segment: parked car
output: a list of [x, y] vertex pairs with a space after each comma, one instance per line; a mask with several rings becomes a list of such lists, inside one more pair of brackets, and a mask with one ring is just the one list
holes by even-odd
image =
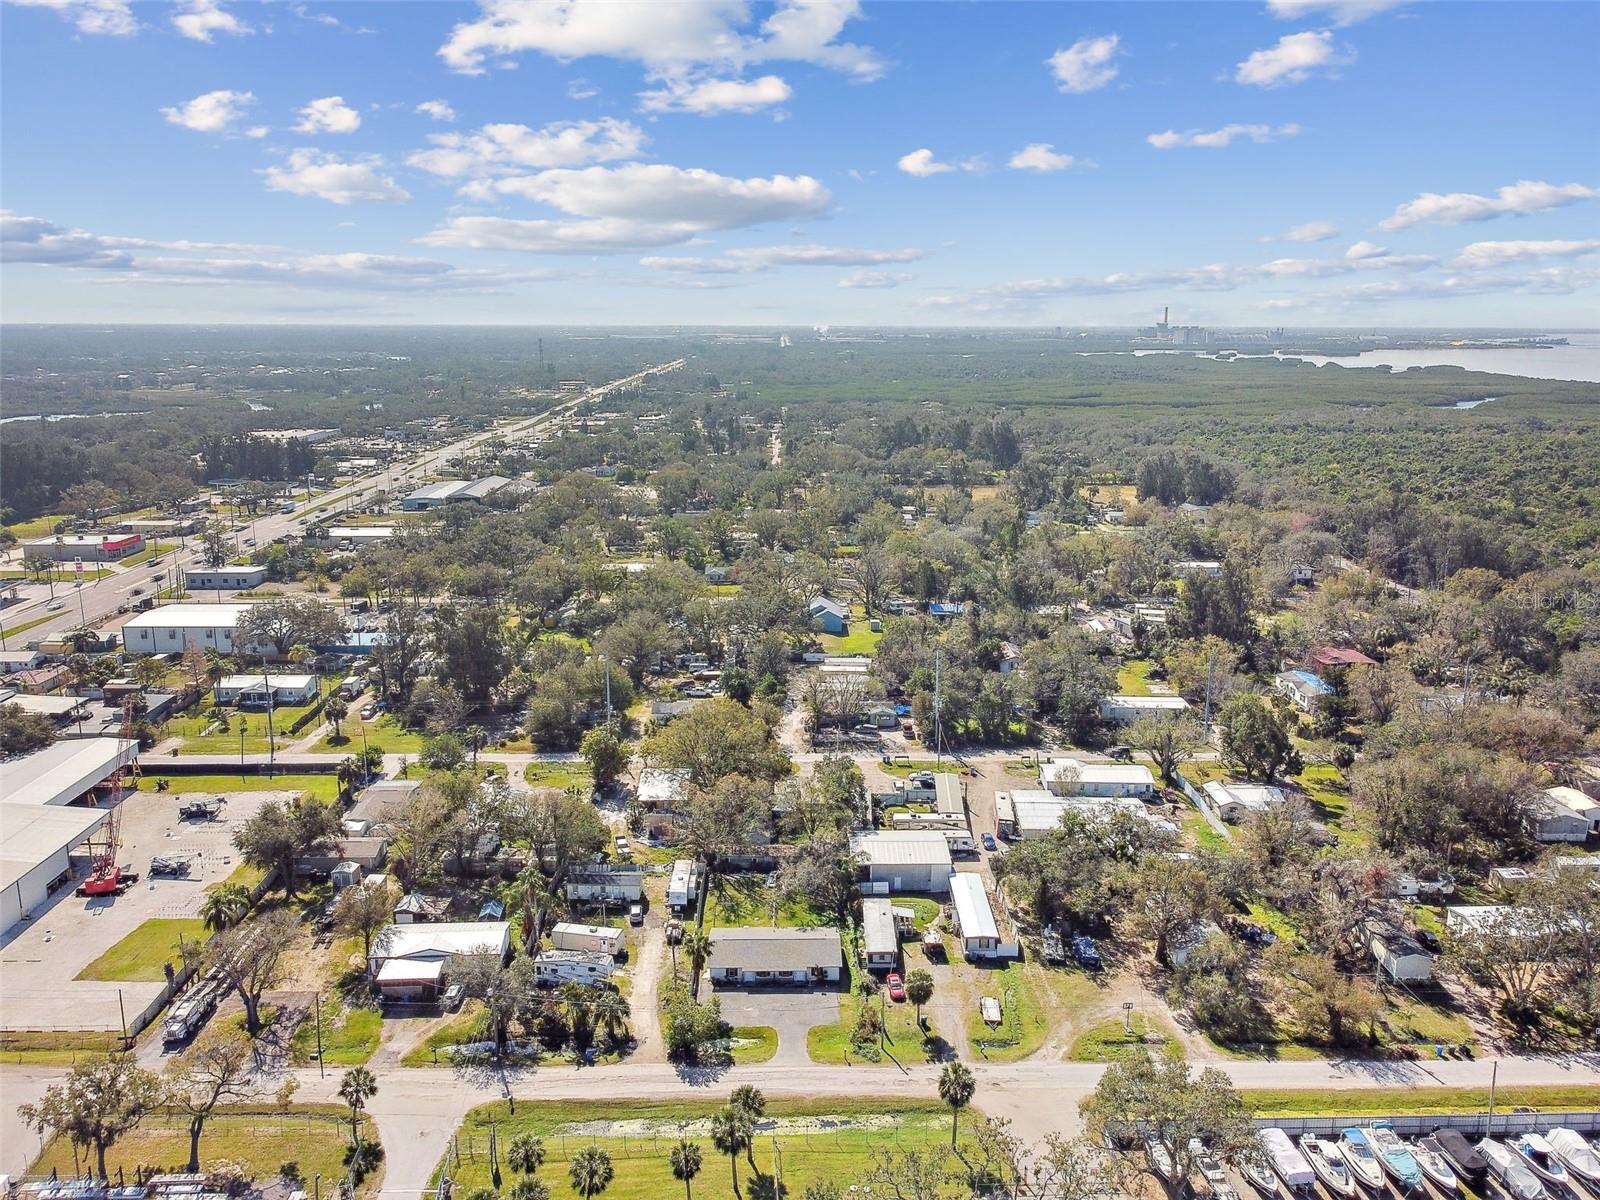
[[1085, 935], [1081, 935], [1072, 939], [1071, 951], [1074, 961], [1080, 966], [1090, 970], [1099, 970], [1103, 964], [1103, 960], [1096, 944], [1092, 938]]
[[1112, 746], [1107, 752], [1107, 756], [1113, 761], [1120, 762], [1131, 762], [1133, 754], [1131, 747], [1123, 745]]
[[628, 920], [630, 925], [635, 926], [642, 926], [644, 919], [644, 907], [642, 903], [637, 901], [629, 904], [628, 915]]
[[442, 1007], [446, 1011], [454, 1012], [461, 1007], [465, 996], [464, 986], [460, 984], [452, 984], [445, 991], [441, 1000]]
[[1425, 929], [1417, 929], [1415, 935], [1417, 942], [1430, 952], [1436, 954], [1442, 952], [1442, 947], [1440, 939], [1433, 931]]
[[886, 976], [886, 987], [890, 998], [897, 1002], [904, 1002], [906, 995], [902, 978], [898, 973], [892, 972]]
[[374, 704], [368, 704], [360, 712], [361, 719], [366, 720], [373, 720], [378, 714], [378, 707]]
[[631, 857], [631, 849], [627, 838], [622, 835], [617, 835], [614, 839], [614, 848], [615, 852], [618, 857]]
[[985, 851], [994, 852], [998, 849], [998, 845], [994, 836], [987, 832], [981, 834], [980, 841]]

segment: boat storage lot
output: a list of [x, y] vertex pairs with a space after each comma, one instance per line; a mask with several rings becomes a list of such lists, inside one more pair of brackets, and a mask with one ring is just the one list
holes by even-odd
[[[197, 917], [207, 885], [227, 878], [241, 861], [231, 842], [232, 833], [274, 795], [260, 792], [233, 795], [216, 821], [180, 821], [177, 815], [181, 793], [132, 792], [120, 807], [118, 862], [140, 872], [142, 879], [122, 896], [87, 899], [73, 894], [73, 885], [61, 887], [47, 903], [9, 933], [0, 949], [0, 1020], [6, 1030], [120, 1031], [124, 1009], [130, 1021], [160, 995], [164, 983], [78, 980], [78, 973], [148, 919]], [[147, 871], [152, 856], [191, 855], [189, 877], [152, 879]], [[88, 857], [74, 854], [72, 862], [79, 881], [88, 874]]]

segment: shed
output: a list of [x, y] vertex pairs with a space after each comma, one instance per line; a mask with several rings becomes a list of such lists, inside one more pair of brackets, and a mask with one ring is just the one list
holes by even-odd
[[1543, 843], [1584, 843], [1590, 834], [1590, 824], [1585, 815], [1552, 796], [1549, 789], [1533, 799], [1528, 806], [1526, 817], [1528, 831], [1533, 840]]
[[1425, 982], [1432, 978], [1433, 957], [1412, 936], [1386, 923], [1372, 921], [1367, 928], [1368, 946], [1379, 968], [1393, 980], [1404, 983]]
[[1571, 811], [1586, 823], [1588, 835], [1600, 835], [1600, 802], [1577, 788], [1565, 786], [1557, 786], [1545, 789], [1543, 795], [1554, 804], [1559, 805]]

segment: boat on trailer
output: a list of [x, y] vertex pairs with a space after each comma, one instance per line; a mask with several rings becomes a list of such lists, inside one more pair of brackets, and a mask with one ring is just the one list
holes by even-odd
[[1308, 1134], [1299, 1138], [1299, 1146], [1305, 1158], [1323, 1184], [1337, 1197], [1353, 1198], [1356, 1193], [1356, 1183], [1341, 1155], [1336, 1143]]
[[1355, 1127], [1347, 1127], [1342, 1131], [1338, 1146], [1339, 1151], [1357, 1182], [1364, 1186], [1380, 1192], [1384, 1189], [1384, 1171], [1377, 1155], [1363, 1131]]

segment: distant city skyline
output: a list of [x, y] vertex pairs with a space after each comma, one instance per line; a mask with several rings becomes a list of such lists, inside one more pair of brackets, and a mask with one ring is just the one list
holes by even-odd
[[1173, 325], [1582, 329], [1600, 326], [1600, 94], [1593, 67], [1600, 5], [1301, 0], [1203, 4], [858, 4], [851, 0], [701, 0], [643, 5], [594, 0], [402, 4], [5, 0], [0, 3], [0, 204], [4, 209], [0, 302], [5, 322], [1151, 326], [1170, 305]]

